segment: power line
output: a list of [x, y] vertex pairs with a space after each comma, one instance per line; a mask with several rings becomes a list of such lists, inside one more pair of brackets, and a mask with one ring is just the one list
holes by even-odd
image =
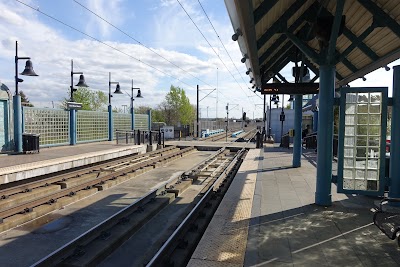
[[52, 19], [64, 25], [65, 26], [70, 28], [94, 40], [108, 47], [125, 55], [140, 62], [153, 69], [181, 82], [194, 89], [197, 88], [185, 82], [180, 79], [161, 70], [125, 52], [102, 41], [66, 23], [44, 12], [43, 12], [37, 8], [35, 8], [19, 0], [14, 0], [16, 1], [23, 5], [32, 9], [47, 17]]
[[196, 79], [201, 82], [209, 86], [211, 86], [211, 85], [192, 74], [188, 71], [182, 68], [178, 65], [174, 63], [144, 44], [129, 34], [113, 24], [104, 18], [81, 3], [76, 0], [72, 0], [76, 3], [106, 23], [125, 35], [130, 38], [136, 42], [140, 45], [144, 47], [171, 64], [176, 67], [195, 78]]
[[183, 6], [180, 2], [179, 0], [177, 0], [177, 1], [189, 18], [195, 26], [200, 33], [211, 48], [231, 75], [236, 82], [239, 86], [246, 96], [247, 97], [251, 100], [245, 92], [241, 85], [240, 84], [229, 69], [226, 65], [225, 63], [218, 54], [208, 40], [204, 35], [200, 29], [191, 17], [190, 15]]
[[[204, 13], [211, 25], [214, 31], [221, 43], [224, 49], [228, 55], [231, 61], [236, 69], [238, 73], [241, 77], [244, 83], [246, 83], [246, 82], [243, 77], [241, 73], [236, 65], [233, 60], [230, 54], [225, 46], [216, 30], [207, 13], [201, 3], [200, 0], [198, 0], [198, 2], [202, 9]], [[251, 91], [252, 91], [248, 86], [247, 88]], [[259, 95], [260, 99], [263, 99], [260, 97]], [[254, 101], [253, 102], [254, 104]]]

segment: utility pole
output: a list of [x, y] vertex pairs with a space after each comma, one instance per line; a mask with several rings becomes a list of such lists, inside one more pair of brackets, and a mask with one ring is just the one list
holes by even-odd
[[197, 138], [199, 138], [200, 134], [199, 136], [200, 131], [199, 126], [199, 85], [197, 85], [197, 113], [196, 117], [197, 121], [196, 122], [197, 128], [196, 126], [197, 132]]
[[226, 143], [227, 141], [228, 133], [228, 129], [229, 123], [228, 125], [229, 117], [228, 119], [229, 109], [229, 103], [227, 103], [226, 110], [227, 116], [226, 131]]
[[262, 130], [263, 140], [265, 143], [266, 139], [266, 128], [265, 130], [266, 126], [266, 96], [264, 93], [263, 104], [263, 126]]

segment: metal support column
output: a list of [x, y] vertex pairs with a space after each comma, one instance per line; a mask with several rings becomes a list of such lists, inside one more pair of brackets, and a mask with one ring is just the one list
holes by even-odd
[[150, 133], [151, 129], [151, 125], [152, 127], [151, 123], [152, 119], [151, 118], [152, 112], [151, 114], [151, 109], [149, 109], [148, 112], [148, 130]]
[[398, 198], [400, 197], [400, 134], [400, 66], [395, 66], [393, 69], [393, 98], [391, 130], [391, 137], [390, 160], [390, 170], [389, 174], [390, 180], [389, 197]]
[[319, 106], [318, 127], [317, 158], [317, 178], [316, 185], [315, 202], [317, 205], [328, 206], [332, 205], [331, 194], [332, 164], [333, 129], [333, 108], [334, 98], [335, 76], [335, 66], [331, 65], [324, 65], [320, 67], [320, 83], [319, 102], [324, 104]]
[[317, 132], [318, 130], [318, 111], [316, 110], [317, 111], [313, 111], [313, 132]]
[[113, 121], [112, 106], [110, 105], [108, 105], [108, 122], [109, 126], [108, 137], [108, 141], [112, 141], [113, 139]]
[[134, 109], [135, 108], [131, 107], [131, 130], [134, 130], [135, 128], [135, 116]]
[[77, 141], [77, 129], [76, 114], [76, 110], [74, 109], [70, 109], [70, 134], [70, 145], [76, 145]]
[[18, 94], [13, 96], [14, 125], [14, 142], [15, 146], [14, 151], [20, 154], [23, 150], [22, 143], [22, 115], [21, 96]]
[[199, 85], [197, 85], [197, 103], [196, 118], [196, 125], [197, 127], [196, 126], [197, 132], [197, 138], [200, 138], [199, 116]]
[[295, 132], [294, 136], [293, 155], [292, 163], [293, 167], [300, 167], [301, 165], [302, 143], [302, 108], [303, 96], [301, 95], [295, 95], [295, 100], [294, 104], [295, 108], [294, 127], [294, 132]]

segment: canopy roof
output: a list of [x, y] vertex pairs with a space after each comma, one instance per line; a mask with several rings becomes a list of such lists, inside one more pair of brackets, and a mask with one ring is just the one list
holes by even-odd
[[[305, 63], [314, 73], [319, 74], [319, 67], [324, 61], [321, 57], [330, 57], [329, 63], [336, 65], [336, 86], [341, 86], [346, 84], [392, 62], [400, 57], [400, 0], [338, 0], [334, 1], [322, 0], [255, 0], [248, 1], [236, 0], [224, 0], [235, 32], [239, 32], [238, 43], [245, 58], [247, 54], [246, 66], [251, 69], [250, 76], [254, 78], [256, 87], [261, 87], [261, 73], [266, 77], [271, 78], [290, 62], [301, 60], [301, 54], [305, 55]], [[336, 45], [328, 48], [332, 41], [336, 39]], [[329, 53], [321, 53], [325, 46]], [[330, 32], [337, 32], [337, 40], [335, 35]]]

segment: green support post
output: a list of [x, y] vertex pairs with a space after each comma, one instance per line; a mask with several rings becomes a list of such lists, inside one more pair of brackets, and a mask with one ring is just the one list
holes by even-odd
[[400, 198], [400, 135], [400, 66], [395, 66], [393, 69], [393, 103], [392, 110], [391, 137], [390, 160], [390, 169], [389, 173], [390, 181], [389, 193], [389, 197], [396, 198]]

